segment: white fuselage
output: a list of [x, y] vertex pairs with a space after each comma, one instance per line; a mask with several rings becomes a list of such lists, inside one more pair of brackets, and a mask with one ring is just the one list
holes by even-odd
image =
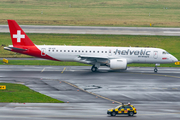
[[44, 55], [46, 54], [52, 57], [61, 61], [72, 61], [81, 62], [83, 61], [79, 59], [79, 56], [82, 56], [86, 58], [95, 58], [100, 59], [98, 58], [115, 59], [122, 59], [122, 58], [127, 60], [127, 63], [160, 63], [171, 63], [177, 61], [177, 59], [172, 55], [165, 51], [165, 50], [157, 48], [151, 48], [131, 47], [104, 47], [84, 46], [57, 46], [41, 45], [37, 45], [37, 48], [42, 51], [42, 55]]

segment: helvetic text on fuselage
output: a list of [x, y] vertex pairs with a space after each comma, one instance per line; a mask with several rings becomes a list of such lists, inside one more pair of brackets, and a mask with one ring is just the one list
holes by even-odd
[[146, 49], [142, 50], [144, 49], [138, 50], [128, 50], [130, 49], [126, 50], [120, 50], [116, 49], [115, 53], [114, 51], [115, 55], [117, 54], [122, 55], [137, 55], [139, 57], [147, 57], [148, 58], [150, 54], [151, 51], [146, 51]]

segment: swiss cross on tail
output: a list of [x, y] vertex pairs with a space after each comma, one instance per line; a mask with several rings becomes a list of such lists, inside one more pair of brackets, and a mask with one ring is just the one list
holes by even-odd
[[29, 38], [26, 34], [16, 22], [15, 20], [8, 20], [9, 28], [10, 32], [13, 45], [14, 46], [20, 46], [18, 47], [27, 46], [34, 46], [34, 44]]
[[26, 36], [21, 34], [21, 30], [17, 30], [17, 34], [13, 34], [13, 38], [17, 38], [17, 42], [21, 42], [21, 38], [26, 38], [24, 37]]
[[33, 56], [43, 58], [52, 60], [59, 61], [59, 60], [52, 57], [46, 54], [46, 49], [44, 48], [41, 50], [34, 44], [22, 29], [16, 22], [15, 20], [7, 20], [8, 22], [11, 38], [13, 46], [8, 47], [4, 47], [5, 50], [9, 50], [15, 52], [24, 54]]

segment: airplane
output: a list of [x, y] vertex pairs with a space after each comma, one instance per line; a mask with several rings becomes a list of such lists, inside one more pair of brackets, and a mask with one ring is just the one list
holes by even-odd
[[158, 66], [162, 63], [173, 63], [177, 61], [178, 61], [177, 58], [170, 54], [165, 50], [158, 48], [133, 47], [108, 47], [86, 46], [69, 46], [61, 45], [63, 46], [51, 45], [35, 45], [21, 28], [16, 22], [15, 20], [7, 20], [8, 22], [11, 37], [13, 45], [9, 45], [9, 47], [4, 47], [5, 50], [9, 50], [10, 51], [28, 55], [45, 59], [57, 61], [71, 61], [83, 63], [92, 65], [91, 70], [92, 72], [96, 72], [100, 66], [106, 66], [114, 70], [126, 70], [127, 68], [127, 64], [134, 63], [146, 63], [155, 64], [154, 72], [158, 72], [157, 66]]

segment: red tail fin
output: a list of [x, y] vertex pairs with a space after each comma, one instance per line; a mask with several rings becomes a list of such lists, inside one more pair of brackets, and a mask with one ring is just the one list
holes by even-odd
[[25, 33], [21, 28], [16, 22], [15, 20], [8, 20], [9, 28], [11, 36], [13, 46], [34, 46], [34, 44]]

